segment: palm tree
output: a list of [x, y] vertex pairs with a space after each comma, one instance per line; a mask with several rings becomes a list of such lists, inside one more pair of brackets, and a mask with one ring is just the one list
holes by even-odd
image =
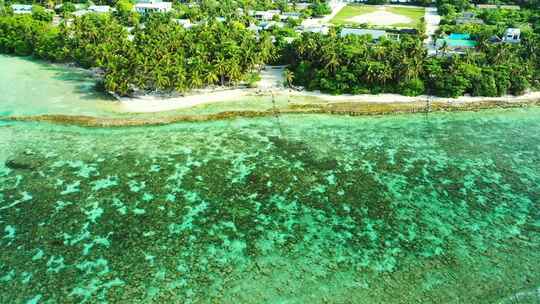
[[440, 49], [443, 55], [443, 56], [447, 54], [450, 50], [450, 48], [446, 40], [444, 40], [442, 45]]
[[284, 73], [284, 77], [286, 81], [288, 87], [292, 87], [292, 86], [294, 79], [295, 76], [293, 72], [288, 69], [285, 69]]
[[155, 74], [154, 76], [155, 82], [156, 87], [160, 89], [167, 89], [170, 83], [169, 78], [164, 75], [162, 71], [158, 69]]
[[219, 78], [217, 74], [216, 73], [216, 69], [214, 68], [209, 68], [206, 73], [205, 80], [206, 83], [210, 85], [212, 85], [218, 82], [219, 80]]
[[184, 92], [187, 88], [186, 77], [185, 72], [182, 67], [177, 70], [175, 85], [175, 90], [179, 91], [180, 92]]
[[238, 63], [236, 59], [230, 59], [228, 60], [227, 61], [227, 68], [230, 81], [234, 83], [241, 79], [242, 78], [242, 74], [239, 67]]
[[227, 71], [227, 64], [222, 56], [220, 56], [216, 61], [214, 64], [215, 70], [217, 74], [218, 74], [220, 78], [221, 86], [224, 86], [225, 79], [225, 75]]
[[204, 83], [202, 79], [202, 77], [199, 71], [197, 70], [195, 70], [191, 75], [190, 82], [191, 86], [195, 88], [197, 88], [202, 87]]

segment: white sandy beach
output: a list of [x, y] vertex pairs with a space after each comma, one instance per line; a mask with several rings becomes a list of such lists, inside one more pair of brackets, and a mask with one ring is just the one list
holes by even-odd
[[190, 95], [170, 98], [148, 95], [132, 98], [120, 98], [120, 111], [135, 113], [149, 113], [191, 108], [199, 105], [241, 101], [251, 97], [269, 96], [286, 97], [290, 103], [295, 103], [295, 98], [305, 103], [306, 97], [312, 99], [313, 103], [332, 103], [347, 102], [370, 103], [396, 103], [433, 102], [454, 104], [489, 101], [494, 102], [521, 102], [533, 100], [540, 100], [540, 92], [532, 92], [519, 96], [483, 97], [476, 97], [464, 96], [456, 98], [448, 98], [423, 95], [412, 97], [396, 94], [365, 94], [353, 95], [349, 94], [337, 95], [326, 94], [316, 91], [301, 91], [284, 88], [284, 67], [272, 67], [268, 66], [261, 71], [261, 79], [255, 88], [246, 88], [206, 90], [197, 91]]
[[120, 109], [122, 112], [141, 113], [147, 113], [168, 111], [192, 107], [204, 104], [225, 102], [237, 100], [254, 93], [253, 89], [231, 89], [185, 96], [168, 98], [149, 95], [131, 98], [127, 97], [123, 97], [119, 98], [120, 102]]
[[420, 96], [412, 97], [395, 94], [384, 94], [372, 95], [368, 94], [354, 95], [345, 94], [343, 95], [331, 95], [318, 92], [298, 91], [280, 88], [270, 90], [252, 89], [235, 89], [204, 93], [182, 97], [170, 98], [164, 98], [153, 96], [147, 96], [135, 98], [120, 98], [121, 111], [136, 113], [149, 113], [183, 109], [205, 104], [240, 101], [246, 98], [266, 95], [283, 96], [288, 97], [290, 102], [294, 103], [296, 97], [305, 101], [305, 97], [309, 97], [313, 98], [313, 103], [330, 103], [347, 102], [370, 103], [396, 103], [431, 102], [457, 104], [489, 101], [494, 102], [523, 102], [533, 100], [540, 100], [540, 92], [533, 92], [518, 96], [486, 97], [474, 97], [466, 96], [455, 98], [448, 98], [429, 96], [424, 95]]

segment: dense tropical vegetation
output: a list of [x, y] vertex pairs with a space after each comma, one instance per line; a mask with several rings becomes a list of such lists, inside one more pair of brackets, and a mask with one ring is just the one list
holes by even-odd
[[[540, 15], [538, 9], [528, 9], [529, 6], [534, 5], [534, 1], [522, 1], [522, 10], [506, 9], [474, 9], [469, 1], [457, 0], [443, 0], [438, 3], [452, 7], [443, 17], [438, 35], [446, 35], [452, 33], [469, 33], [478, 43], [478, 47], [462, 55], [431, 58], [427, 63], [427, 79], [432, 84], [431, 89], [439, 95], [448, 96], [455, 96], [467, 93], [472, 95], [493, 96], [508, 94], [520, 94], [532, 87], [538, 87], [540, 79], [540, 61], [539, 56], [540, 48]], [[506, 29], [511, 27], [521, 29], [521, 44], [512, 44], [499, 42]], [[482, 21], [482, 23], [472, 22], [456, 22], [457, 18], [465, 11]], [[507, 4], [516, 4], [508, 0]]]
[[306, 33], [292, 44], [291, 64], [290, 68], [294, 75], [294, 84], [305, 86], [309, 90], [317, 89], [335, 94], [348, 93], [356, 93], [402, 92], [408, 95], [416, 95], [424, 92], [424, 85], [421, 77], [423, 73], [423, 63], [426, 53], [421, 40], [413, 36], [406, 36], [400, 41], [388, 39], [383, 39], [378, 43], [373, 43], [370, 37], [349, 35], [342, 38], [337, 31], [332, 31], [327, 35]]
[[[399, 39], [385, 37], [375, 42], [368, 36], [340, 35], [341, 28], [332, 29], [328, 35], [309, 33], [298, 34], [294, 29], [298, 21], [291, 20], [282, 27], [276, 27], [257, 33], [247, 28], [254, 21], [247, 13], [237, 10], [239, 6], [247, 8], [290, 8], [288, 1], [226, 1], [204, 0], [197, 6], [178, 5], [174, 13], [140, 16], [132, 11], [132, 4], [126, 0], [115, 2], [117, 10], [112, 14], [88, 14], [82, 17], [70, 17], [68, 8], [64, 13], [67, 17], [56, 26], [51, 22], [52, 14], [38, 5], [30, 15], [16, 16], [5, 10], [0, 10], [0, 52], [25, 56], [31, 55], [55, 62], [74, 62], [86, 68], [98, 68], [102, 75], [104, 89], [122, 95], [127, 95], [137, 91], [183, 91], [215, 85], [230, 85], [255, 80], [259, 68], [268, 63], [288, 64], [286, 83], [335, 94], [348, 93], [377, 93], [386, 92], [415, 95], [428, 93], [441, 96], [457, 96], [465, 94], [488, 96], [523, 93], [529, 89], [540, 86], [540, 18], [537, 10], [523, 9], [519, 11], [503, 10], [480, 10], [475, 12], [486, 24], [455, 24], [458, 10], [470, 10], [469, 0], [440, 0], [438, 6], [448, 5], [453, 8], [444, 17], [439, 35], [455, 32], [468, 32], [478, 41], [479, 47], [464, 54], [446, 53], [443, 48], [442, 56], [428, 57], [423, 42], [422, 34], [402, 34]], [[502, 34], [508, 26], [522, 27], [522, 42], [518, 44], [492, 43], [491, 37]], [[180, 17], [189, 19], [199, 24], [188, 30], [173, 20]], [[312, 7], [327, 4], [313, 0]], [[220, 15], [226, 20], [215, 20]]]
[[104, 67], [107, 72], [105, 79], [106, 89], [126, 94], [130, 85], [147, 91], [152, 89], [185, 91], [189, 89], [218, 84], [222, 85], [239, 82], [250, 77], [250, 73], [270, 59], [273, 55], [272, 50], [272, 44], [268, 35], [264, 35], [257, 40], [254, 33], [246, 29], [244, 25], [235, 21], [222, 23], [215, 21], [187, 30], [166, 18], [155, 17], [146, 22], [144, 29], [139, 28], [134, 31], [134, 37], [133, 41], [124, 45], [120, 53], [110, 55]]
[[101, 68], [104, 74], [104, 84], [106, 89], [121, 94], [127, 94], [134, 88], [145, 90], [173, 90], [183, 91], [215, 84], [235, 83], [247, 77], [255, 69], [273, 56], [270, 37], [263, 35], [258, 41], [252, 32], [246, 29], [244, 25], [236, 22], [212, 22], [187, 30], [165, 17], [157, 15], [147, 20], [144, 28], [133, 29], [133, 40], [128, 39], [128, 32], [116, 19], [107, 15], [88, 14], [80, 18], [76, 18], [70, 26], [62, 25], [56, 27], [28, 16], [6, 17], [0, 18], [0, 52], [34, 56], [59, 62], [68, 62], [73, 61], [86, 68], [95, 67]]
[[[521, 94], [532, 88], [538, 88], [540, 84], [540, 15], [538, 10], [528, 9], [516, 10], [504, 9], [474, 10], [469, 0], [438, 0], [437, 5], [444, 14], [442, 25], [438, 34], [463, 33], [472, 34], [474, 40], [478, 40], [478, 47], [463, 54], [449, 53], [443, 47], [441, 56], [427, 57], [422, 42], [422, 37], [415, 35], [402, 35], [400, 41], [384, 38], [377, 43], [368, 36], [362, 37], [347, 36], [342, 38], [336, 31], [326, 35], [308, 33], [293, 43], [290, 58], [290, 83], [303, 86], [311, 90], [317, 89], [334, 94], [351, 93], [376, 93], [385, 92], [415, 95], [427, 93], [442, 96], [453, 97], [469, 94], [475, 96], [499, 96], [507, 94]], [[522, 29], [521, 44], [495, 43], [492, 37], [501, 37], [508, 27], [517, 27]], [[456, 24], [455, 20], [462, 12], [473, 10], [485, 24]], [[525, 6], [533, 5], [535, 1], [522, 1]]]
[[538, 41], [525, 40], [523, 46], [503, 43], [497, 44], [481, 44], [477, 52], [468, 52], [463, 55], [432, 57], [426, 60], [424, 68], [426, 72], [424, 76], [430, 92], [436, 95], [457, 97], [467, 93], [475, 96], [499, 96], [509, 94], [519, 95], [532, 87], [538, 87], [540, 78], [540, 61], [538, 56], [540, 49]]

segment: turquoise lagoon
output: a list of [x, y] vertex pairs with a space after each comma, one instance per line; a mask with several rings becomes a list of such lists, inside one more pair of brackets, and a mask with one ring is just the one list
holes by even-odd
[[104, 116], [112, 114], [117, 107], [117, 105], [112, 98], [95, 90], [95, 84], [91, 76], [87, 71], [60, 65], [53, 65], [25, 58], [0, 55], [0, 116], [17, 115], [58, 114], [89, 115], [97, 115]]
[[[362, 117], [303, 115], [127, 128], [84, 128], [43, 123], [3, 121], [0, 125], [0, 303], [530, 303], [537, 303], [540, 279], [540, 108], [530, 108], [467, 113]], [[10, 99], [11, 93], [2, 87], [0, 103], [14, 113], [33, 114], [31, 109]], [[46, 99], [37, 101], [48, 111]]]

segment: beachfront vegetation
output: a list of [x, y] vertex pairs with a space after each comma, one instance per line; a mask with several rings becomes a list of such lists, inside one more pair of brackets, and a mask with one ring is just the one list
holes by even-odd
[[201, 88], [213, 85], [235, 84], [243, 80], [248, 80], [252, 78], [251, 72], [273, 57], [272, 46], [269, 35], [263, 35], [258, 42], [255, 35], [242, 24], [235, 21], [225, 23], [214, 21], [187, 30], [168, 19], [156, 17], [148, 19], [143, 29], [139, 28], [134, 31], [134, 40], [125, 46], [126, 50], [112, 57], [108, 64], [104, 66], [107, 73], [105, 77], [105, 85], [108, 90], [115, 91], [126, 94], [131, 86], [144, 90], [174, 90], [182, 92], [195, 88]]
[[[402, 35], [400, 42], [383, 38], [377, 43], [366, 37], [340, 37], [339, 33], [327, 35], [305, 34], [291, 46], [293, 50], [289, 68], [293, 75], [290, 79], [294, 85], [304, 86], [311, 90], [319, 89], [325, 92], [336, 94], [349, 93], [376, 93], [387, 92], [408, 95], [429, 94], [448, 97], [455, 97], [467, 94], [475, 96], [499, 96], [507, 94], [521, 94], [532, 88], [538, 88], [540, 84], [540, 19], [538, 11], [524, 8], [520, 10], [503, 10], [499, 9], [479, 10], [478, 15], [486, 24], [457, 24], [453, 21], [459, 16], [458, 12], [471, 9], [471, 3], [467, 0], [442, 0], [437, 2], [439, 7], [450, 7], [451, 13], [446, 13], [438, 35], [454, 33], [470, 33], [478, 43], [478, 47], [463, 54], [448, 53], [442, 50], [442, 56], [427, 57], [422, 45], [421, 37]], [[522, 29], [521, 44], [493, 43], [493, 37], [502, 37], [504, 32], [509, 27], [517, 27]], [[376, 11], [374, 6], [354, 5], [337, 15], [337, 20], [347, 19], [356, 15]]]
[[523, 35], [521, 44], [489, 43], [487, 35], [480, 43], [478, 50], [459, 54], [447, 54], [443, 56], [427, 57], [421, 39], [417, 36], [403, 35], [400, 41], [383, 38], [376, 44], [368, 36], [362, 37], [351, 36], [341, 37], [336, 33], [326, 35], [307, 33], [293, 43], [290, 69], [294, 74], [294, 84], [304, 86], [310, 90], [319, 89], [324, 92], [335, 94], [352, 93], [397, 93], [407, 95], [431, 94], [439, 96], [455, 97], [467, 94], [475, 96], [499, 96], [509, 94], [521, 94], [532, 87], [538, 87], [540, 83], [540, 37], [536, 34], [531, 33]]
[[263, 35], [258, 42], [254, 34], [246, 29], [244, 25], [236, 22], [222, 23], [215, 21], [187, 30], [173, 22], [165, 16], [157, 15], [148, 19], [144, 28], [136, 28], [133, 32], [133, 40], [129, 41], [127, 30], [114, 18], [107, 15], [88, 14], [80, 18], [76, 18], [71, 26], [63, 25], [56, 27], [28, 16], [6, 17], [0, 18], [0, 52], [21, 55], [30, 55], [59, 62], [76, 62], [85, 68], [98, 67], [103, 71], [105, 89], [125, 96], [134, 89], [147, 90], [171, 90], [184, 91], [216, 84], [236, 83], [248, 76], [250, 72], [273, 56], [271, 38]]
[[400, 41], [385, 39], [375, 45], [368, 36], [357, 36], [349, 35], [343, 38], [335, 30], [328, 35], [306, 33], [292, 44], [293, 53], [291, 57], [291, 63], [290, 70], [294, 72], [294, 84], [304, 86], [309, 90], [319, 89], [323, 91], [335, 94], [350, 93], [356, 94], [363, 93], [402, 92], [408, 95], [417, 95], [424, 92], [424, 85], [422, 80], [423, 70], [423, 62], [426, 52], [420, 39], [406, 36]]
[[523, 93], [533, 85], [538, 86], [539, 76], [537, 55], [528, 52], [527, 47], [532, 47], [537, 50], [539, 46], [536, 41], [535, 45], [522, 47], [508, 44], [482, 45], [480, 52], [468, 52], [462, 56], [454, 56], [432, 57], [425, 61], [425, 80], [431, 92], [440, 96], [455, 97], [467, 94], [474, 96], [500, 96], [510, 94], [518, 95]]
[[[428, 64], [432, 88], [437, 94], [445, 96], [461, 95], [465, 93], [484, 96], [498, 96], [506, 94], [520, 94], [532, 87], [538, 87], [540, 79], [540, 17], [538, 10], [524, 8], [520, 10], [502, 9], [476, 9], [462, 3], [461, 8], [474, 15], [484, 23], [457, 23], [456, 18], [462, 15], [457, 9], [443, 17], [438, 35], [447, 35], [451, 33], [469, 33], [479, 46], [463, 55], [444, 56], [440, 58], [432, 58]], [[521, 42], [517, 44], [502, 43], [498, 42], [508, 27], [521, 29]], [[440, 71], [440, 77], [432, 77]], [[458, 5], [459, 1], [454, 1], [452, 5]]]
[[[540, 23], [538, 11], [523, 9], [519, 11], [493, 10], [478, 11], [478, 16], [487, 24], [455, 24], [453, 14], [446, 14], [439, 35], [462, 32], [472, 34], [479, 47], [464, 54], [454, 54], [442, 52], [442, 56], [428, 57], [422, 35], [401, 34], [399, 39], [382, 37], [378, 42], [367, 36], [341, 36], [339, 27], [331, 29], [328, 35], [309, 33], [298, 34], [294, 28], [299, 23], [293, 19], [284, 23], [284, 27], [275, 27], [256, 33], [247, 28], [254, 20], [245, 13], [233, 13], [237, 8], [230, 2], [203, 1], [199, 6], [191, 7], [180, 5], [174, 13], [141, 16], [133, 12], [129, 1], [120, 0], [116, 4], [117, 11], [112, 14], [89, 14], [53, 25], [45, 11], [36, 8], [32, 15], [14, 16], [8, 12], [0, 17], [0, 52], [25, 56], [30, 55], [56, 62], [74, 62], [85, 68], [94, 68], [101, 73], [105, 90], [122, 95], [128, 95], [138, 91], [184, 91], [216, 85], [254, 84], [258, 69], [265, 64], [288, 64], [287, 84], [335, 94], [350, 93], [398, 93], [407, 95], [432, 94], [440, 96], [459, 96], [465, 94], [488, 96], [521, 93], [540, 86]], [[523, 25], [520, 44], [493, 43], [489, 40], [495, 35], [501, 36], [507, 27]], [[187, 18], [199, 24], [188, 29], [174, 22], [173, 18]], [[453, 7], [469, 7], [466, 0], [441, 0]], [[281, 6], [282, 2], [256, 1], [263, 8]], [[216, 19], [221, 13], [226, 15], [225, 21]], [[134, 26], [129, 32], [127, 26]]]

